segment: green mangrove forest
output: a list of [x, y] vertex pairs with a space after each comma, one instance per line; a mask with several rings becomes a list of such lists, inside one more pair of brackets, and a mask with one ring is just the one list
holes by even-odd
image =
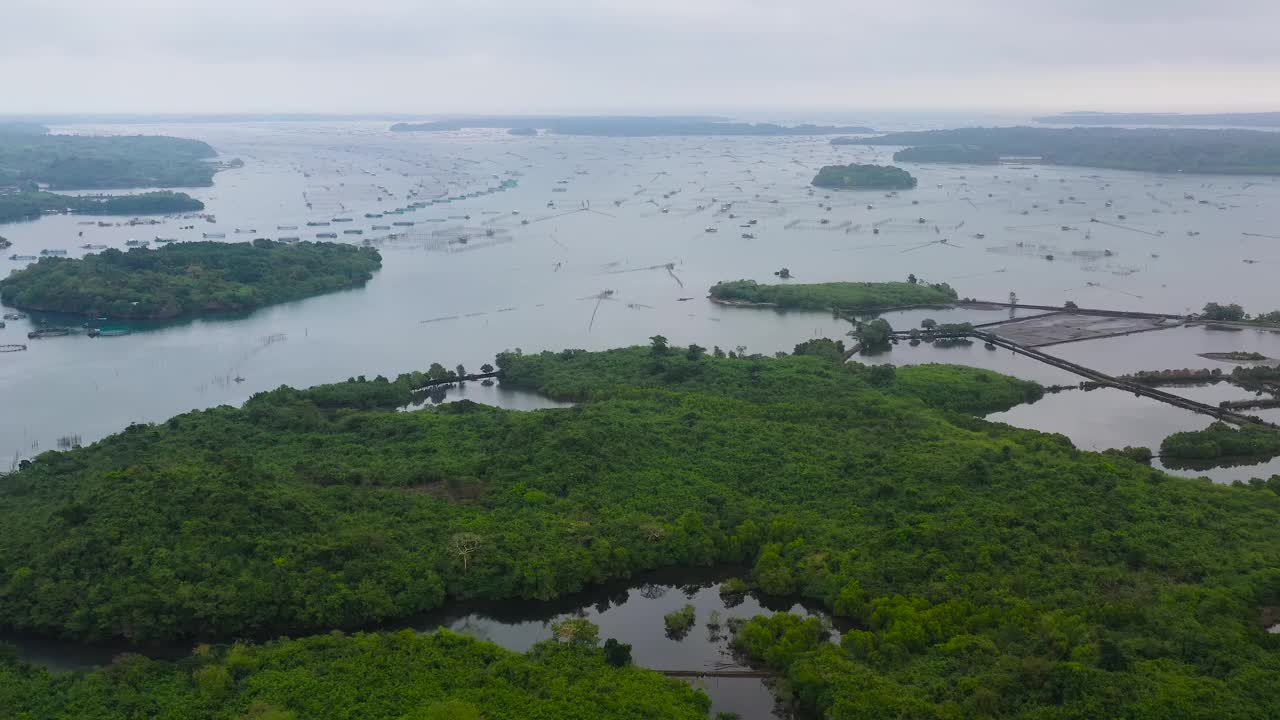
[[100, 136], [51, 134], [43, 127], [25, 124], [7, 124], [0, 127], [0, 187], [37, 183], [55, 189], [88, 189], [210, 186], [217, 166], [207, 161], [217, 155], [212, 147], [201, 141], [163, 136]]
[[47, 214], [127, 215], [171, 214], [202, 211], [206, 205], [186, 194], [169, 191], [157, 191], [139, 194], [98, 197], [73, 196], [39, 191], [24, 191], [0, 195], [0, 223], [34, 219]]
[[993, 164], [999, 162], [1000, 157], [998, 153], [986, 148], [968, 145], [927, 145], [908, 148], [895, 152], [893, 156], [894, 161], [901, 162], [928, 162], [974, 164]]
[[[157, 425], [136, 425], [86, 448], [42, 454], [0, 481], [0, 629], [75, 639], [218, 639], [358, 627], [467, 598], [549, 598], [658, 567], [746, 564], [755, 589], [774, 595], [810, 598], [852, 624], [837, 643], [820, 642], [821, 627], [785, 616], [749, 622], [739, 633], [743, 651], [786, 674], [784, 693], [826, 718], [1256, 718], [1280, 708], [1280, 639], [1264, 627], [1280, 606], [1280, 480], [1224, 486], [1170, 476], [1122, 456], [1079, 451], [1064, 437], [987, 422], [972, 415], [1038, 397], [1039, 386], [987, 372], [943, 366], [889, 370], [840, 361], [831, 342], [809, 342], [777, 358], [671, 344], [657, 335], [648, 346], [597, 352], [502, 353], [497, 359], [502, 384], [578, 403], [572, 407], [518, 413], [462, 401], [405, 413], [431, 372], [258, 393], [242, 406], [191, 412]], [[593, 651], [550, 647], [523, 658], [442, 635], [395, 649], [407, 636], [372, 635], [203, 651], [175, 666], [136, 660], [86, 676], [54, 677], [20, 666], [7, 669], [40, 696], [17, 702], [135, 702], [207, 691], [223, 699], [223, 717], [430, 717], [381, 692], [392, 677], [399, 693], [476, 706], [448, 717], [513, 717], [485, 700], [486, 693], [524, 703], [523, 688], [545, 685], [539, 702], [551, 702], [585, 676], [584, 692], [625, 705], [655, 678], [616, 676]], [[670, 711], [600, 713], [609, 717], [678, 717], [701, 703], [663, 685]], [[485, 670], [451, 672], [475, 652], [500, 658]], [[66, 717], [54, 708], [28, 711], [30, 717]], [[432, 648], [454, 641], [463, 657]], [[446, 669], [424, 678], [423, 665]]]
[[1213, 423], [1205, 430], [1179, 432], [1166, 437], [1161, 444], [1160, 450], [1161, 456], [1179, 460], [1213, 460], [1223, 458], [1268, 457], [1280, 454], [1280, 434], [1276, 430], [1254, 425], [1244, 425], [1238, 428], [1220, 421]]
[[851, 164], [847, 165], [833, 165], [821, 167], [811, 184], [816, 187], [832, 189], [897, 190], [911, 189], [917, 186], [917, 179], [906, 171], [896, 167], [870, 164]]
[[[1048, 164], [1140, 171], [1254, 175], [1280, 174], [1280, 134], [1256, 130], [1128, 129], [1101, 127], [1081, 127], [1066, 129], [1026, 127], [996, 127], [900, 132], [865, 138], [836, 138], [832, 143], [899, 146], [911, 148], [964, 146], [983, 150], [1001, 157], [1031, 157]], [[944, 159], [952, 150], [935, 150], [928, 153]], [[916, 157], [922, 161], [927, 156], [922, 149]]]
[[865, 312], [912, 305], [946, 305], [959, 299], [957, 294], [948, 284], [929, 284], [918, 282], [840, 282], [809, 284], [762, 284], [749, 280], [721, 281], [709, 289], [711, 299], [724, 302], [780, 307], [785, 309], [832, 310], [851, 312]]
[[442, 629], [426, 636], [412, 631], [348, 635], [337, 633], [256, 645], [199, 646], [191, 656], [175, 662], [151, 660], [137, 655], [123, 655], [104, 668], [88, 672], [53, 673], [0, 657], [0, 713], [11, 720], [118, 720], [125, 717], [197, 720], [550, 720], [648, 719], [707, 720], [708, 697], [683, 683], [627, 664], [617, 664], [593, 637], [576, 636], [569, 641], [546, 640], [524, 655]]
[[117, 319], [158, 320], [209, 313], [238, 312], [363, 285], [382, 264], [377, 250], [336, 243], [312, 242], [288, 244], [259, 239], [247, 244], [210, 241], [171, 244], [154, 249], [134, 248], [124, 252], [112, 248], [78, 259], [49, 256], [0, 280], [0, 302], [21, 309]]

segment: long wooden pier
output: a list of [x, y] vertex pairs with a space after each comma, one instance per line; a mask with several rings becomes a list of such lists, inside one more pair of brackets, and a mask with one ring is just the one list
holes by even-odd
[[959, 307], [991, 307], [1040, 310], [1046, 313], [1060, 313], [1064, 312], [1088, 315], [1094, 315], [1112, 317], [1122, 317], [1146, 319], [1167, 319], [1182, 320], [1187, 318], [1183, 315], [1102, 309], [1067, 307], [988, 301], [970, 300], [972, 301], [958, 301], [952, 304]]
[[[1234, 412], [1229, 408], [1204, 404], [1182, 396], [1160, 390], [1156, 388], [1114, 377], [1107, 374], [1049, 354], [1037, 349], [1024, 346], [987, 332], [975, 329], [967, 332], [939, 332], [917, 331], [920, 338], [974, 338], [1083, 377], [1094, 383], [1127, 391], [1194, 412], [1237, 424], [1252, 424], [1280, 430], [1279, 426], [1256, 417]], [[910, 336], [906, 333], [893, 333], [896, 338], [905, 339]]]

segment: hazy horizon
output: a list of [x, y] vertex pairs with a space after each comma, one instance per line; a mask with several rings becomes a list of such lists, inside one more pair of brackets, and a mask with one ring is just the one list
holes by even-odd
[[7, 79], [5, 114], [108, 113], [637, 114], [705, 113], [735, 116], [940, 111], [1028, 114], [1071, 110], [1197, 112], [1280, 110], [1280, 100], [1267, 90], [1280, 85], [1280, 48], [1270, 36], [1280, 21], [1280, 3], [1252, 0], [1111, 3], [1091, 0], [1040, 8], [1005, 0], [972, 0], [960, 3], [803, 0], [780, 7], [756, 0], [653, 1], [641, 4], [612, 0], [562, 0], [551, 7], [497, 0], [432, 2], [428, 7], [408, 0], [318, 1], [178, 0], [159, 8], [144, 0], [96, 3], [85, 0], [9, 0], [0, 34], [0, 71]]

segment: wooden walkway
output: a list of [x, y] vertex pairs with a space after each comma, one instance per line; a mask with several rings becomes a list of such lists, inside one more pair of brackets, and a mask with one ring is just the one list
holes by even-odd
[[495, 371], [486, 373], [476, 373], [453, 377], [454, 378], [429, 381], [422, 386], [413, 390], [414, 393], [424, 391], [434, 387], [455, 384], [466, 381], [476, 381], [485, 379], [498, 377], [501, 371]]
[[[937, 332], [917, 331], [921, 338], [974, 338], [1011, 351], [1083, 377], [1097, 384], [1127, 391], [1178, 407], [1236, 424], [1252, 424], [1280, 430], [1280, 426], [1255, 417], [1234, 412], [1229, 408], [1209, 405], [1152, 387], [1114, 377], [1046, 353], [1037, 349], [1023, 346], [993, 334], [976, 329], [969, 332]], [[905, 339], [910, 336], [906, 333], [893, 333], [896, 338]]]
[[1182, 315], [1087, 308], [1073, 308], [1058, 306], [1051, 306], [974, 300], [972, 301], [958, 301], [953, 304], [959, 307], [979, 307], [986, 306], [1008, 308], [1041, 310], [1047, 313], [1059, 313], [1063, 312], [1112, 317], [1122, 317], [1146, 319], [1167, 319], [1182, 320], [1186, 317]]
[[668, 677], [719, 678], [759, 678], [757, 679], [780, 677], [780, 673], [767, 671], [747, 670], [724, 670], [720, 671], [708, 670], [653, 670]]

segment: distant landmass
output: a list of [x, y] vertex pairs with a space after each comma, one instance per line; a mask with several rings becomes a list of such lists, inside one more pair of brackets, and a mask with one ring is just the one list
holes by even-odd
[[937, 162], [967, 164], [992, 164], [999, 163], [1001, 155], [987, 148], [965, 145], [927, 145], [909, 148], [896, 152], [893, 156], [894, 160], [900, 162]]
[[155, 114], [135, 113], [59, 113], [55, 114], [14, 114], [0, 115], [0, 123], [21, 122], [44, 125], [89, 124], [220, 123], [259, 122], [388, 121], [414, 120], [421, 118], [421, 113], [159, 113]]
[[390, 128], [395, 132], [418, 132], [451, 131], [466, 129], [543, 129], [553, 134], [625, 137], [670, 136], [808, 136], [838, 134], [861, 134], [874, 133], [874, 129], [858, 126], [832, 126], [805, 124], [790, 126], [767, 123], [742, 123], [711, 116], [494, 116], [490, 117], [456, 118], [420, 123], [397, 123]]
[[202, 202], [184, 193], [160, 191], [130, 195], [116, 195], [104, 197], [75, 196], [36, 191], [0, 194], [0, 223], [34, 219], [47, 214], [118, 215], [144, 215], [196, 212], [206, 208]]
[[1167, 113], [1114, 113], [1092, 112], [1069, 112], [1060, 114], [1033, 118], [1038, 123], [1069, 125], [1135, 125], [1263, 127], [1280, 128], [1280, 112], [1228, 113], [1193, 114]]
[[[858, 144], [906, 146], [916, 160], [947, 162], [957, 146], [1004, 157], [1035, 158], [1040, 163], [1137, 171], [1251, 175], [1280, 175], [1280, 133], [1252, 130], [1078, 128], [1062, 129], [1027, 127], [1003, 127], [902, 132], [861, 139]], [[924, 147], [939, 148], [926, 153]]]
[[26, 123], [11, 122], [0, 125], [0, 187], [39, 183], [54, 189], [102, 189], [109, 188], [210, 186], [218, 166], [207, 161], [217, 154], [207, 143], [196, 140], [162, 136], [98, 136], [49, 134], [43, 126]]

